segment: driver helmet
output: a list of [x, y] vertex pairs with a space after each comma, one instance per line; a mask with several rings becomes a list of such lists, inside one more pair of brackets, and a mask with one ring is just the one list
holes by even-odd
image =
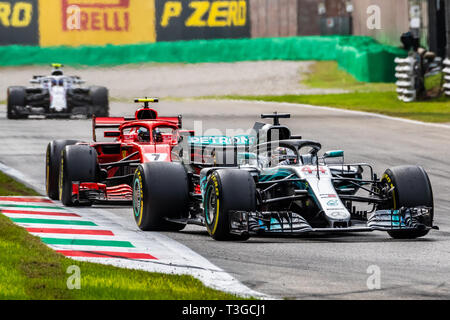
[[52, 86], [63, 86], [64, 84], [64, 83], [63, 79], [60, 79], [52, 78], [51, 81]]
[[162, 135], [159, 129], [157, 128], [156, 127], [153, 131], [153, 138], [155, 142], [162, 142], [163, 140]]
[[63, 71], [59, 69], [56, 69], [52, 71], [51, 75], [54, 76], [61, 76], [63, 75]]
[[290, 157], [295, 155], [293, 151], [288, 148], [284, 147], [278, 147], [272, 151], [272, 155], [271, 158], [272, 165], [276, 164], [281, 165], [286, 165], [290, 164], [290, 160], [289, 159]]
[[149, 142], [150, 140], [150, 136], [148, 128], [142, 127], [138, 129], [137, 132], [138, 141], [143, 142]]

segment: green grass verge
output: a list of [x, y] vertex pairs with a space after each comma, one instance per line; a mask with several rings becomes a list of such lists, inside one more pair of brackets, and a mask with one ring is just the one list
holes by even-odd
[[334, 89], [342, 89], [350, 91], [363, 92], [374, 92], [395, 91], [395, 83], [371, 83], [358, 81], [350, 74], [339, 68], [337, 62], [333, 61], [320, 61], [314, 63], [310, 68], [307, 78], [301, 82], [313, 88]]
[[324, 61], [315, 63], [312, 67], [308, 77], [302, 83], [315, 88], [339, 88], [351, 91], [347, 93], [337, 94], [301, 95], [289, 95], [275, 96], [271, 95], [255, 96], [237, 96], [207, 97], [210, 98], [235, 99], [268, 101], [273, 102], [283, 102], [323, 106], [327, 106], [337, 108], [377, 113], [397, 117], [428, 122], [445, 123], [450, 121], [450, 100], [444, 97], [427, 101], [405, 103], [398, 100], [395, 90], [395, 84], [389, 83], [371, 83], [359, 82], [352, 76], [344, 71], [340, 70], [335, 62]]
[[[24, 229], [13, 224], [10, 219], [0, 214], [0, 299], [17, 300], [25, 299], [92, 300], [96, 299], [109, 300], [123, 300], [138, 299], [165, 300], [192, 299], [196, 300], [211, 299], [227, 300], [240, 298], [235, 296], [206, 287], [198, 280], [190, 276], [182, 275], [172, 275], [125, 269], [106, 265], [76, 261], [66, 258], [47, 247], [41, 242], [39, 237], [32, 236]], [[26, 188], [0, 172], [0, 196], [17, 195], [29, 196], [36, 195], [34, 191]], [[66, 272], [70, 266], [78, 266], [80, 271], [80, 289], [68, 289], [67, 282], [72, 274]]]

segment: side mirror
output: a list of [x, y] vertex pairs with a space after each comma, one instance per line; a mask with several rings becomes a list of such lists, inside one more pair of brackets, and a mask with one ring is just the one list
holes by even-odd
[[344, 151], [342, 150], [332, 150], [324, 153], [323, 158], [332, 158], [343, 157], [344, 155]]
[[105, 138], [118, 137], [120, 136], [120, 131], [106, 131], [105, 130], [104, 135]]

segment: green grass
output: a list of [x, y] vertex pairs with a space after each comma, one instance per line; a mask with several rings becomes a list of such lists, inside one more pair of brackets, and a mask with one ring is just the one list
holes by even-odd
[[327, 106], [336, 108], [370, 112], [428, 122], [432, 122], [441, 123], [450, 122], [450, 100], [444, 97], [427, 101], [405, 103], [398, 100], [395, 90], [395, 84], [389, 83], [371, 83], [359, 82], [352, 76], [344, 71], [340, 70], [335, 62], [324, 61], [322, 62], [317, 62], [312, 66], [311, 71], [308, 76], [302, 83], [315, 88], [337, 88], [348, 90], [348, 93], [336, 94], [302, 95], [289, 95], [275, 96], [271, 95], [253, 96], [234, 96], [208, 97], [215, 98], [253, 100], [276, 102], [283, 102], [314, 105], [321, 106]]
[[356, 80], [352, 75], [341, 69], [340, 70], [336, 61], [320, 61], [314, 63], [310, 68], [309, 72], [306, 79], [301, 82], [313, 88], [334, 89], [342, 89], [350, 91], [365, 92], [374, 92], [395, 91], [395, 84], [391, 83], [369, 83]]
[[29, 188], [20, 183], [16, 182], [15, 180], [8, 176], [0, 172], [0, 195], [19, 196], [19, 195], [38, 196], [39, 194], [32, 189]]
[[[119, 268], [106, 265], [75, 261], [55, 252], [43, 244], [39, 237], [32, 236], [24, 229], [13, 224], [11, 220], [0, 214], [0, 299], [17, 300], [27, 299], [90, 300], [124, 300], [137, 299], [166, 300], [191, 299], [195, 300], [212, 299], [226, 300], [231, 299], [239, 299], [239, 297], [206, 287], [198, 280], [188, 275], [172, 275]], [[14, 195], [33, 196], [35, 192], [21, 185], [0, 172], [0, 196]], [[68, 289], [67, 284], [68, 279], [72, 274], [67, 273], [68, 268], [74, 265], [80, 268], [81, 289]]]

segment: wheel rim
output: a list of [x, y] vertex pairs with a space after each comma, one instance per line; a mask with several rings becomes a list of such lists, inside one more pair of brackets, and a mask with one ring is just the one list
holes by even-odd
[[141, 188], [140, 183], [138, 179], [135, 179], [133, 189], [133, 205], [134, 213], [136, 218], [139, 217], [141, 210]]
[[61, 158], [60, 171], [60, 175], [58, 181], [59, 197], [62, 202], [63, 197], [63, 193], [64, 173], [64, 161], [62, 156]]
[[206, 195], [206, 219], [208, 224], [212, 224], [213, 220], [214, 221], [216, 209], [217, 207], [217, 199], [216, 195], [214, 191], [214, 187], [212, 185], [208, 187]]
[[50, 177], [49, 178], [50, 171], [49, 167], [50, 165], [50, 158], [49, 153], [47, 150], [46, 159], [46, 191], [48, 196], [49, 192], [50, 188], [49, 189]]
[[[385, 174], [381, 180], [382, 184], [383, 183], [382, 187], [381, 192], [386, 197], [392, 197], [388, 204], [389, 207], [395, 210], [398, 206], [396, 197], [394, 189], [391, 194], [387, 191], [395, 187], [391, 177], [386, 174]], [[388, 181], [389, 178], [391, 182]]]

